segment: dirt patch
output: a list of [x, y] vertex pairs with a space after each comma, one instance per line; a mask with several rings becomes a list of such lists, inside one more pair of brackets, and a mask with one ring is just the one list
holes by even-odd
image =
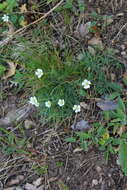
[[[127, 178], [122, 173], [117, 161], [117, 156], [110, 155], [108, 162], [104, 159], [104, 155], [102, 151], [98, 151], [97, 147], [91, 147], [87, 153], [80, 150], [76, 152], [75, 151], [78, 145], [73, 145], [65, 142], [65, 137], [74, 133], [70, 128], [72, 122], [68, 120], [68, 125], [65, 121], [64, 129], [56, 124], [53, 125], [55, 126], [52, 130], [50, 124], [44, 123], [38, 115], [34, 115], [30, 114], [27, 119], [33, 124], [31, 128], [26, 128], [24, 120], [21, 122], [19, 128], [14, 127], [14, 132], [18, 138], [19, 142], [23, 138], [28, 139], [30, 143], [25, 148], [23, 153], [18, 153], [12, 148], [13, 153], [8, 155], [6, 154], [8, 149], [0, 150], [0, 190], [19, 190], [75, 190], [127, 190]], [[127, 4], [126, 0], [109, 0], [111, 1], [103, 0], [89, 1], [86, 5], [86, 11], [83, 19], [85, 23], [89, 21], [97, 21], [98, 27], [101, 31], [100, 34], [104, 47], [112, 48], [116, 50], [116, 58], [119, 57], [126, 65], [127, 55], [127, 39], [126, 35], [127, 29], [126, 23], [127, 17]], [[54, 31], [53, 34], [53, 40], [56, 47], [61, 49], [61, 56], [64, 56], [64, 50], [67, 46], [77, 55], [81, 49], [86, 50], [88, 47], [88, 39], [92, 37], [93, 33], [86, 39], [81, 39], [77, 37], [76, 28], [80, 22], [76, 15], [72, 15], [72, 21], [65, 28], [65, 22], [61, 12], [61, 17], [57, 18], [57, 24], [52, 25]], [[10, 89], [10, 81], [5, 84], [1, 83], [1, 92], [3, 91], [7, 94], [7, 98], [2, 99], [0, 102], [0, 118], [4, 117], [10, 110], [20, 107], [19, 102], [24, 97], [17, 93], [16, 96], [13, 96]], [[102, 16], [100, 19], [92, 17], [90, 13], [96, 11], [98, 15], [105, 16], [112, 16], [113, 21], [110, 26], [106, 26], [103, 31], [100, 25], [102, 22]], [[41, 176], [41, 181], [39, 185], [35, 186], [35, 181], [40, 178]], [[16, 150], [20, 150], [20, 144], [17, 144]], [[13, 125], [11, 128], [7, 128], [8, 131], [13, 130]], [[0, 137], [3, 138], [3, 133], [0, 131]], [[60, 14], [54, 13], [55, 18]], [[90, 108], [93, 115], [93, 106]], [[85, 119], [84, 112], [82, 119]], [[95, 117], [88, 119], [90, 120], [95, 119]], [[64, 43], [67, 39], [67, 44]]]

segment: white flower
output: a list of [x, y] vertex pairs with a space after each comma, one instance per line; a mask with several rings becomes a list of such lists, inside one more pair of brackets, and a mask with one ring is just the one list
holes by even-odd
[[58, 104], [60, 107], [64, 106], [65, 102], [64, 103], [64, 99], [59, 99]]
[[76, 113], [80, 112], [81, 110], [81, 109], [80, 105], [75, 105], [74, 104], [73, 109], [75, 112]]
[[4, 17], [3, 15], [2, 19], [4, 22], [8, 22], [9, 20], [9, 16], [4, 14]]
[[30, 104], [37, 106], [35, 107], [39, 107], [39, 102], [38, 102], [36, 97], [34, 96], [35, 97], [30, 97], [29, 103], [32, 103]]
[[46, 101], [45, 104], [46, 107], [50, 108], [51, 106], [51, 101]]
[[41, 78], [43, 74], [43, 70], [42, 69], [38, 69], [35, 71], [35, 75], [39, 78]]
[[82, 85], [85, 90], [86, 89], [90, 88], [90, 86], [91, 82], [86, 79], [82, 82]]

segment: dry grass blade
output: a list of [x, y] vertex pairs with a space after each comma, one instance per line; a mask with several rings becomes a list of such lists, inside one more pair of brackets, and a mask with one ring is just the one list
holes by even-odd
[[2, 78], [4, 80], [5, 80], [14, 75], [15, 73], [17, 64], [14, 63], [10, 61], [7, 61], [8, 67], [9, 65], [9, 70], [7, 72]]

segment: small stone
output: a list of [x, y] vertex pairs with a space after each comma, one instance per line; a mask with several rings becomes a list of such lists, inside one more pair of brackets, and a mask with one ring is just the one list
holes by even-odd
[[10, 186], [19, 184], [20, 180], [16, 178], [17, 179], [13, 179], [7, 183], [7, 186]]
[[37, 187], [41, 185], [42, 183], [42, 178], [38, 178], [37, 180], [33, 182], [33, 186], [34, 185]]
[[94, 186], [98, 185], [98, 180], [94, 179], [92, 181], [92, 186]]
[[100, 166], [97, 166], [96, 169], [96, 170], [99, 174], [102, 170]]
[[37, 190], [37, 188], [33, 185], [29, 183], [26, 183], [25, 188], [25, 190]]
[[44, 190], [44, 185], [41, 185], [41, 186], [36, 189], [38, 190]]
[[121, 45], [121, 49], [124, 50], [125, 50], [126, 46], [125, 45]]
[[19, 179], [19, 181], [20, 181], [24, 180], [24, 176], [23, 175], [19, 175], [18, 174], [17, 179]]
[[88, 46], [88, 50], [91, 55], [95, 56], [96, 52], [94, 48], [90, 46]]
[[15, 190], [24, 190], [20, 187], [16, 187]]
[[33, 128], [31, 127], [35, 126], [35, 123], [30, 120], [27, 119], [26, 121], [25, 119], [24, 126], [27, 130], [28, 129]]
[[127, 52], [123, 51], [122, 50], [121, 55], [125, 56], [123, 55], [126, 55], [126, 53]]

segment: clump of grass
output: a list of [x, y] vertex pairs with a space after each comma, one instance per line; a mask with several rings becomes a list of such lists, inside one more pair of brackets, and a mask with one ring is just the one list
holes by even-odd
[[[99, 54], [95, 56], [93, 56], [87, 52], [82, 54], [82, 58], [79, 60], [75, 59], [71, 54], [67, 55], [64, 59], [60, 55], [59, 51], [55, 48], [53, 46], [48, 48], [44, 48], [42, 52], [42, 47], [36, 49], [35, 47], [30, 48], [28, 45], [25, 49], [20, 52], [19, 59], [23, 69], [16, 72], [15, 79], [17, 83], [22, 83], [22, 88], [26, 89], [26, 91], [29, 91], [29, 97], [36, 96], [39, 103], [39, 111], [41, 115], [49, 120], [54, 120], [64, 118], [71, 115], [73, 111], [73, 106], [80, 104], [81, 99], [91, 98], [97, 95], [102, 95], [113, 91], [114, 90], [110, 83], [111, 78], [106, 74], [109, 69], [113, 72], [115, 67], [115, 71], [122, 69], [120, 64], [113, 59], [104, 54], [102, 55]], [[91, 81], [91, 90], [87, 89], [83, 89], [82, 82], [85, 79]], [[37, 69], [41, 69], [43, 72], [43, 76], [40, 78], [37, 77], [35, 73]], [[65, 104], [61, 108], [58, 104], [59, 99], [64, 99]], [[51, 107], [49, 108], [46, 107], [44, 103], [48, 101], [52, 102], [51, 103]]]

